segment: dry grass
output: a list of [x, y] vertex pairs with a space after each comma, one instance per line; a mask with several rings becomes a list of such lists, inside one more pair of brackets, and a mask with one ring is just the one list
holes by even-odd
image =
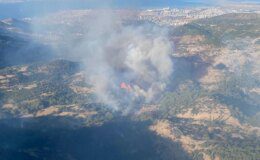
[[259, 94], [260, 96], [260, 88], [254, 88], [249, 91], [249, 92]]
[[2, 75], [0, 75], [0, 80], [6, 79], [6, 77]]
[[[217, 103], [212, 99], [206, 97], [201, 99], [200, 99], [194, 107], [193, 105], [193, 109], [188, 109], [184, 112], [177, 115], [177, 117], [182, 118], [192, 119], [198, 121], [205, 121], [203, 120], [210, 121], [215, 121], [213, 120], [223, 121], [227, 124], [239, 127], [241, 127], [241, 125], [238, 119], [234, 118], [231, 113], [227, 106], [220, 104]], [[192, 110], [195, 109], [197, 113], [192, 113]]]
[[17, 106], [11, 103], [6, 103], [8, 104], [4, 104], [2, 108], [2, 109], [13, 110], [17, 109]]
[[23, 90], [24, 89], [30, 90], [33, 89], [37, 87], [37, 84], [33, 83], [35, 84], [26, 85], [28, 86], [23, 86]]
[[189, 44], [199, 43], [205, 41], [205, 39], [206, 41], [205, 36], [201, 35], [184, 35], [186, 36], [182, 36], [180, 40], [180, 43]]
[[171, 124], [168, 120], [160, 120], [153, 124], [154, 125], [150, 126], [150, 130], [154, 131], [154, 132], [163, 137], [171, 139], [171, 140], [176, 142], [180, 142], [182, 146], [187, 152], [191, 154], [194, 151], [204, 149], [200, 146], [206, 141], [196, 140], [191, 137], [187, 135], [183, 135], [179, 136], [174, 134], [176, 133], [172, 132], [173, 128]]
[[95, 111], [84, 111], [86, 112], [82, 112], [77, 115], [78, 118], [86, 118], [90, 116], [96, 115], [99, 113]]
[[159, 109], [157, 105], [150, 105], [148, 106], [144, 106], [135, 114], [140, 115], [145, 113], [149, 113], [157, 111]]
[[8, 74], [10, 75], [0, 75], [0, 80], [6, 80], [7, 79], [17, 77], [14, 75]]
[[206, 74], [202, 77], [199, 80], [202, 85], [214, 85], [218, 83], [222, 80], [223, 80], [224, 76], [224, 73], [223, 75], [222, 71], [212, 68], [214, 67], [209, 67]]
[[75, 93], [80, 94], [89, 94], [94, 93], [94, 89], [92, 88], [84, 87], [74, 86], [70, 86], [70, 90], [71, 88]]
[[54, 93], [50, 93], [52, 92], [48, 93], [42, 93], [41, 96], [46, 97], [48, 97], [54, 95]]
[[[69, 116], [77, 118], [86, 118], [90, 116], [98, 114], [98, 112], [94, 111], [92, 111], [82, 110], [79, 106], [75, 105], [69, 105], [67, 106], [52, 106], [41, 110], [37, 112], [35, 116], [37, 117], [48, 116], [65, 116]], [[65, 111], [62, 110], [66, 109], [65, 110]]]
[[41, 110], [36, 113], [36, 117], [39, 117], [51, 115], [57, 113], [59, 110], [58, 106], [52, 106]]

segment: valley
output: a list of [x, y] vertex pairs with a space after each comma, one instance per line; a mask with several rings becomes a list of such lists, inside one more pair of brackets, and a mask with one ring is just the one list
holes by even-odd
[[[0, 157], [4, 160], [26, 159], [39, 160], [49, 159], [82, 160], [89, 159], [94, 160], [134, 160], [176, 160], [256, 160], [260, 159], [260, 87], [260, 52], [259, 41], [260, 15], [253, 6], [253, 9], [229, 10], [225, 8], [214, 8], [191, 10], [166, 9], [158, 10], [115, 10], [108, 16], [102, 17], [107, 11], [102, 11], [101, 20], [97, 15], [100, 11], [86, 10], [81, 10], [56, 13], [50, 17], [19, 20], [12, 19], [0, 21], [0, 142]], [[100, 27], [94, 26], [112, 17], [112, 24], [106, 23]], [[91, 22], [91, 17], [97, 17], [98, 21]]]

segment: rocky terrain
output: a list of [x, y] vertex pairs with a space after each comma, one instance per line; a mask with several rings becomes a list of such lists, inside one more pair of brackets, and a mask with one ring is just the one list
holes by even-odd
[[[170, 58], [174, 63], [174, 70], [167, 84], [165, 92], [155, 100], [150, 102], [136, 101], [128, 108], [129, 103], [124, 103], [123, 99], [128, 96], [131, 86], [126, 84], [115, 84], [120, 90], [115, 96], [122, 97], [119, 104], [123, 106], [116, 109], [98, 98], [98, 88], [88, 81], [88, 76], [81, 61], [71, 60], [69, 56], [52, 55], [53, 51], [66, 52], [71, 51], [65, 49], [59, 50], [59, 46], [67, 44], [69, 40], [64, 40], [60, 45], [58, 39], [62, 39], [69, 35], [66, 33], [62, 34], [62, 27], [56, 34], [52, 34], [56, 29], [56, 24], [49, 30], [39, 30], [38, 34], [26, 29], [31, 20], [21, 22], [12, 20], [5, 20], [0, 23], [0, 47], [1, 53], [0, 68], [0, 155], [3, 160], [22, 159], [63, 159], [67, 160], [90, 159], [112, 159], [110, 160], [129, 159], [141, 160], [145, 159], [158, 160], [178, 159], [211, 160], [242, 160], [247, 159], [256, 160], [260, 159], [260, 64], [259, 30], [260, 26], [260, 15], [256, 13], [232, 13], [191, 21], [186, 24], [173, 27], [166, 26], [169, 31], [169, 38], [174, 47]], [[74, 28], [83, 25], [78, 23], [77, 17], [87, 14], [92, 11], [77, 12], [73, 17], [64, 18], [63, 27], [72, 27], [76, 30], [71, 32], [73, 39], [80, 39], [84, 34], [84, 28], [80, 31]], [[145, 19], [135, 19], [137, 12], [120, 11], [120, 15], [124, 12], [123, 25], [138, 25], [149, 22]], [[27, 50], [23, 50], [24, 46], [32, 42], [37, 44]], [[16, 59], [15, 64], [7, 58], [10, 54], [15, 54], [9, 57]], [[25, 55], [29, 57], [26, 61], [18, 59]], [[51, 18], [46, 25], [54, 25]], [[44, 24], [47, 20], [36, 23]], [[18, 53], [13, 51], [23, 49]], [[54, 37], [48, 36], [47, 31]], [[33, 59], [31, 55], [37, 55]], [[43, 58], [39, 57], [43, 54]]]

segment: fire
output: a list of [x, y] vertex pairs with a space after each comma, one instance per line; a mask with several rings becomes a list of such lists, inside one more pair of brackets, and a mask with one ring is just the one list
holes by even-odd
[[132, 91], [132, 87], [128, 84], [124, 82], [123, 81], [120, 85], [120, 88], [125, 90], [129, 92]]

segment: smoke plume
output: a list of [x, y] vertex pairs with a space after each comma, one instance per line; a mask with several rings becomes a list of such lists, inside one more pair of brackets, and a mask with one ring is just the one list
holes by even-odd
[[123, 19], [115, 10], [105, 10], [96, 10], [91, 12], [90, 18], [86, 19], [84, 25], [80, 25], [81, 30], [85, 30], [83, 36], [76, 40], [71, 36], [71, 26], [63, 33], [68, 33], [70, 34], [59, 43], [69, 49], [68, 54], [60, 56], [76, 60], [83, 62], [86, 75], [87, 82], [93, 86], [99, 98], [104, 102], [116, 107], [120, 105], [121, 102], [128, 104], [136, 101], [140, 101], [148, 103], [156, 99], [165, 89], [173, 70], [173, 64], [171, 60], [172, 49], [172, 45], [167, 36], [167, 29], [148, 23], [129, 23], [128, 20]]

